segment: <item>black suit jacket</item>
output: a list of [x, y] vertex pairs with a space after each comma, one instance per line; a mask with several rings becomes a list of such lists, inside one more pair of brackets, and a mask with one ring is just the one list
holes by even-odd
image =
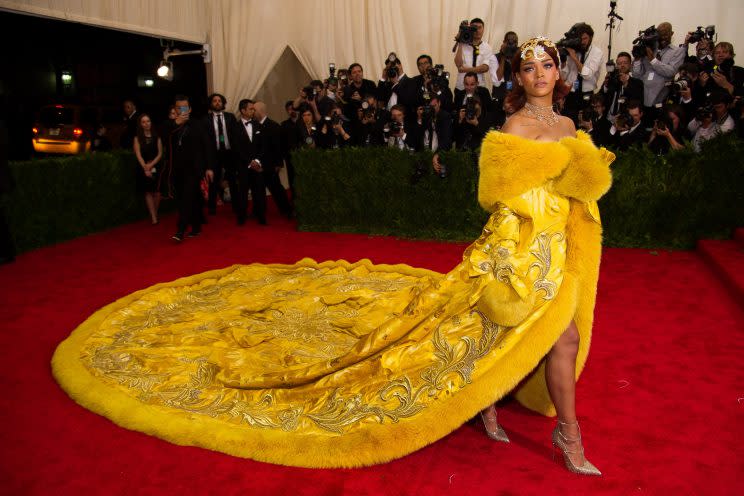
[[203, 175], [206, 170], [214, 170], [213, 154], [209, 152], [211, 145], [202, 120], [194, 119], [186, 122], [180, 126], [176, 126], [175, 121], [171, 121], [167, 128], [167, 134], [165, 138], [174, 174], [182, 176], [199, 177]]
[[[424, 97], [425, 85], [423, 76], [419, 75], [412, 78], [413, 84], [416, 89], [416, 106], [423, 105], [427, 102]], [[451, 112], [453, 108], [453, 95], [450, 87], [440, 88], [440, 93], [439, 95], [442, 108], [448, 112]]]
[[[604, 93], [605, 99], [605, 107], [610, 115], [616, 115], [619, 108], [619, 104], [617, 104], [617, 99], [621, 97], [625, 98], [626, 103], [631, 100], [635, 100], [643, 102], [643, 91], [644, 89], [643, 82], [639, 79], [632, 77], [628, 80], [628, 85], [621, 91], [621, 87], [611, 87]], [[613, 108], [613, 102], [615, 102], [615, 106]]]
[[635, 130], [622, 135], [616, 132], [615, 139], [615, 144], [619, 150], [624, 151], [628, 150], [630, 147], [640, 143], [646, 143], [649, 138], [649, 134], [644, 127], [643, 123], [639, 124]]
[[[486, 112], [490, 114], [494, 113], [493, 100], [489, 92], [485, 87], [477, 86], [475, 95], [481, 100], [481, 108]], [[453, 112], [456, 112], [463, 107], [463, 103], [465, 96], [465, 91], [463, 90], [455, 89], [453, 107]]]
[[[203, 118], [203, 124], [208, 136], [210, 146], [208, 147], [209, 159], [210, 163], [217, 164], [218, 160], [217, 154], [219, 150], [217, 142], [217, 133], [215, 129], [214, 116], [213, 112], [208, 112]], [[227, 143], [233, 153], [237, 152], [237, 141], [239, 141], [238, 134], [239, 129], [237, 119], [234, 114], [223, 112], [223, 118], [225, 127], [224, 132], [227, 138]], [[226, 156], [226, 163], [218, 164], [222, 167], [224, 166], [226, 170], [234, 168], [234, 163], [232, 159], [235, 156], [231, 154]]]
[[299, 146], [299, 126], [301, 122], [301, 119], [294, 121], [288, 118], [280, 124], [281, 132], [281, 147], [283, 159], [286, 161], [290, 161], [290, 153]]
[[393, 93], [397, 94], [397, 103], [406, 107], [406, 116], [409, 118], [415, 114], [418, 99], [416, 87], [414, 80], [405, 74], [394, 87], [389, 81], [381, 82], [378, 88], [378, 101], [387, 104]]
[[258, 158], [258, 148], [255, 141], [256, 135], [255, 133], [259, 126], [257, 122], [253, 121], [254, 133], [254, 141], [250, 140], [246, 127], [242, 120], [237, 120], [236, 149], [238, 155], [240, 164], [247, 167], [254, 159]]
[[257, 148], [258, 158], [265, 173], [273, 173], [276, 167], [281, 167], [283, 164], [283, 159], [281, 147], [281, 128], [279, 124], [267, 117], [262, 124], [258, 124], [254, 129], [254, 144]]

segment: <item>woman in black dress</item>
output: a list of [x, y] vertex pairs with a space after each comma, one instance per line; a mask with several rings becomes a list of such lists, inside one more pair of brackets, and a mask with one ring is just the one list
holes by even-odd
[[158, 210], [160, 201], [159, 180], [158, 176], [163, 152], [162, 142], [154, 128], [149, 115], [143, 113], [139, 116], [137, 124], [137, 133], [134, 140], [133, 148], [138, 162], [137, 175], [138, 191], [144, 192], [146, 204], [151, 217], [152, 224], [158, 224]]

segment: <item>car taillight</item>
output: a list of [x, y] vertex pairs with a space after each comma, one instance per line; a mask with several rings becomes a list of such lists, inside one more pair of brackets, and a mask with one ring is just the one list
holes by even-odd
[[32, 130], [33, 134], [38, 134], [38, 129], [35, 127], [33, 127]]
[[79, 128], [75, 128], [73, 131], [73, 134], [76, 136], [81, 136], [83, 132], [83, 130]]

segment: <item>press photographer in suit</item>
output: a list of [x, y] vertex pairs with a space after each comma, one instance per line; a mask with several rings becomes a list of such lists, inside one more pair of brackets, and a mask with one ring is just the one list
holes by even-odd
[[286, 192], [279, 179], [279, 171], [283, 166], [281, 144], [281, 130], [280, 125], [268, 117], [265, 102], [256, 102], [254, 106], [255, 110], [255, 119], [258, 123], [257, 129], [254, 133], [254, 143], [258, 149], [258, 157], [253, 161], [260, 166], [265, 184], [269, 190], [281, 214], [289, 218], [293, 218], [293, 211], [290, 205]]
[[355, 102], [360, 105], [365, 95], [374, 94], [377, 88], [374, 82], [363, 77], [363, 67], [358, 63], [352, 63], [348, 69], [348, 82], [344, 88], [344, 100], [348, 102]]
[[382, 72], [382, 78], [378, 86], [378, 91], [377, 98], [379, 102], [386, 102], [385, 108], [392, 112], [392, 108], [397, 105], [404, 106], [406, 115], [413, 116], [417, 103], [417, 90], [413, 79], [407, 76], [403, 70], [402, 64], [395, 53], [390, 53], [385, 63], [385, 66]]
[[493, 113], [493, 101], [487, 89], [482, 86], [478, 86], [477, 74], [472, 72], [465, 74], [463, 81], [463, 90], [456, 89], [454, 96], [454, 107], [459, 110], [467, 103], [467, 99], [471, 97], [477, 97], [483, 113], [488, 113], [489, 115]]
[[225, 112], [225, 108], [227, 101], [225, 97], [217, 92], [208, 97], [210, 109], [204, 119], [204, 124], [210, 139], [211, 146], [209, 150], [212, 154], [214, 167], [214, 180], [209, 184], [208, 197], [208, 211], [209, 215], [215, 215], [217, 198], [222, 195], [223, 168], [229, 183], [230, 178], [235, 172], [237, 156], [233, 148], [239, 128], [235, 115]]
[[602, 93], [605, 98], [604, 104], [607, 111], [607, 119], [614, 124], [614, 118], [628, 100], [643, 100], [643, 82], [633, 77], [631, 73], [632, 62], [631, 55], [626, 52], [621, 52], [616, 56], [615, 71], [607, 73], [602, 89]]
[[453, 95], [448, 83], [449, 74], [443, 71], [443, 66], [434, 66], [432, 59], [429, 55], [423, 54], [417, 58], [417, 67], [420, 74], [412, 78], [417, 92], [417, 105], [424, 105], [428, 102], [425, 96], [426, 92], [430, 95], [437, 94], [441, 107], [448, 112], [452, 111], [453, 103]]
[[230, 185], [233, 209], [235, 211], [238, 225], [244, 225], [247, 217], [248, 191], [250, 191], [253, 205], [253, 215], [261, 225], [266, 225], [266, 189], [261, 167], [256, 161], [259, 155], [258, 142], [258, 123], [254, 120], [255, 114], [255, 103], [248, 99], [242, 99], [239, 104], [240, 119], [238, 124], [239, 130], [237, 138], [238, 160], [235, 174], [230, 177]]
[[178, 206], [177, 230], [172, 239], [177, 242], [182, 242], [187, 227], [192, 226], [188, 237], [194, 237], [200, 234], [203, 221], [203, 201], [200, 188], [201, 179], [205, 178], [209, 184], [213, 179], [213, 167], [209, 147], [212, 146], [202, 120], [190, 120], [191, 108], [188, 97], [183, 95], [177, 95], [174, 102], [177, 112], [177, 118], [167, 125], [167, 140], [174, 185], [174, 192]]

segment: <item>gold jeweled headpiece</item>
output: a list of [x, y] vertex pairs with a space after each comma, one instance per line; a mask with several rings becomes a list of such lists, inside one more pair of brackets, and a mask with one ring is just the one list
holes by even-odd
[[540, 36], [531, 39], [527, 41], [520, 46], [521, 56], [522, 60], [526, 61], [534, 59], [540, 61], [550, 57], [549, 53], [546, 53], [545, 48], [556, 48], [552, 41], [544, 37]]

